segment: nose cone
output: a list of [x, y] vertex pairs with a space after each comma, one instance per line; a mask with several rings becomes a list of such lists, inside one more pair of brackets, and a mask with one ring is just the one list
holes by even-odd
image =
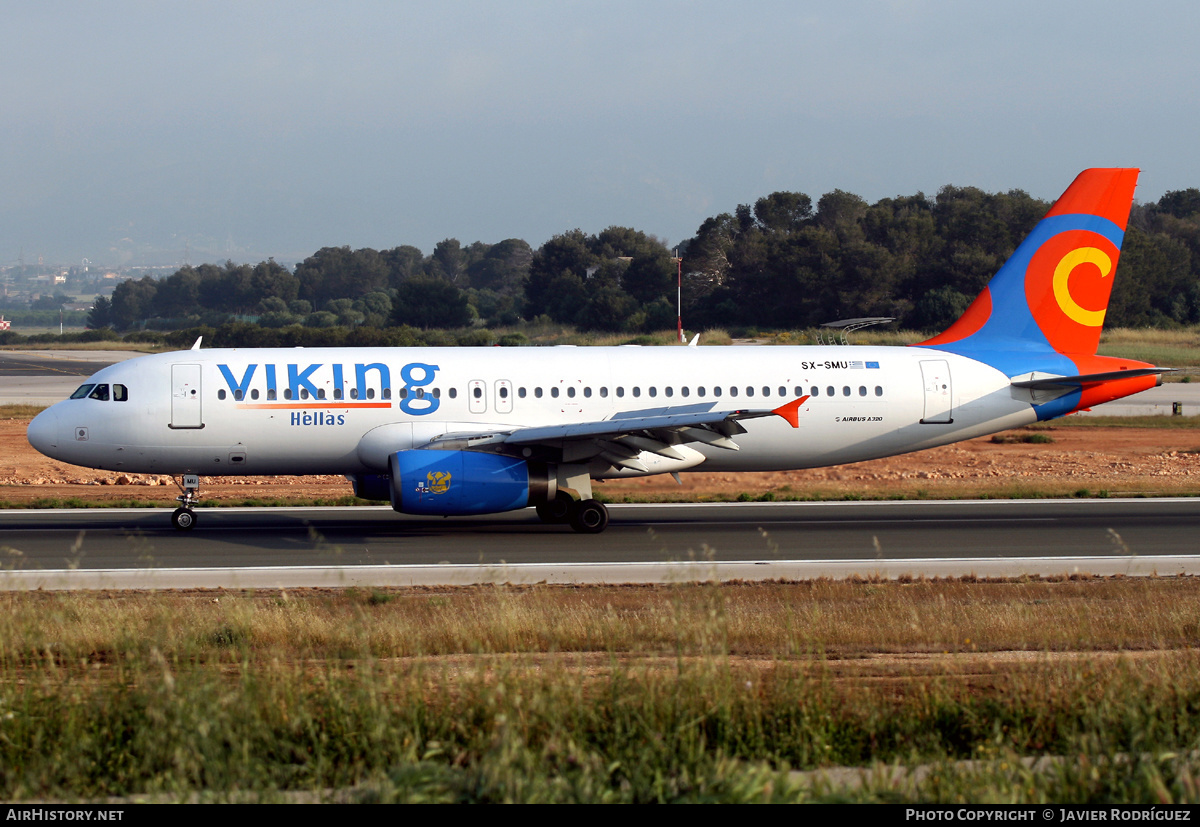
[[31, 422], [27, 430], [27, 438], [29, 442], [36, 450], [48, 456], [54, 457], [57, 452], [59, 439], [59, 419], [58, 412], [51, 407], [37, 415]]

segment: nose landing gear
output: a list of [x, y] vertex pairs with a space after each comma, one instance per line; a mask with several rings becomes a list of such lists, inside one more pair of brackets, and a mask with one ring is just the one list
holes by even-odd
[[199, 499], [198, 489], [199, 485], [199, 475], [183, 475], [181, 484], [176, 482], [183, 494], [175, 499], [182, 505], [174, 511], [171, 518], [172, 525], [178, 530], [190, 530], [195, 526], [196, 518], [192, 508]]

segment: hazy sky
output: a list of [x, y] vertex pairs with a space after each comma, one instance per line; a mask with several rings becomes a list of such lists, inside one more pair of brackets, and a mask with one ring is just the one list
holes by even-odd
[[431, 248], [444, 237], [491, 242], [517, 236], [535, 245], [576, 226], [589, 233], [622, 224], [677, 242], [692, 236], [703, 219], [781, 189], [820, 195], [837, 187], [873, 200], [956, 184], [994, 191], [1018, 188], [1051, 200], [1086, 166], [1140, 166], [1139, 201], [1200, 184], [1200, 4], [1183, 0], [1140, 4], [1099, 2], [686, 2], [427, 2], [73, 2], [0, 0], [4, 37], [0, 52], [0, 261], [94, 262], [211, 260], [299, 259], [324, 246]]

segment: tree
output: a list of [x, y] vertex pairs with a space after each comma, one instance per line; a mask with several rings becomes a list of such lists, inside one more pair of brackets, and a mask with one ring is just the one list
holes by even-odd
[[393, 322], [398, 325], [410, 325], [421, 328], [454, 328], [468, 326], [473, 319], [466, 294], [446, 280], [425, 277], [411, 279], [398, 286], [394, 302]]
[[117, 331], [123, 331], [145, 321], [150, 316], [157, 287], [157, 281], [151, 276], [146, 276], [139, 280], [130, 279], [118, 285], [113, 292], [110, 317], [112, 325]]
[[94, 330], [109, 327], [111, 323], [111, 302], [107, 297], [101, 296], [97, 296], [89, 313], [87, 321], [87, 327]]
[[388, 287], [397, 287], [400, 283], [423, 273], [424, 256], [420, 249], [410, 245], [405, 245], [380, 252], [380, 257], [388, 270]]
[[470, 264], [468, 273], [470, 283], [473, 288], [490, 290], [502, 295], [514, 295], [522, 290], [529, 276], [534, 254], [529, 244], [520, 239], [507, 239], [490, 247], [481, 259]]
[[1158, 207], [1162, 211], [1178, 218], [1186, 218], [1200, 212], [1200, 189], [1194, 188], [1189, 188], [1185, 190], [1166, 192], [1158, 202]]
[[458, 239], [448, 238], [437, 243], [431, 258], [429, 271], [432, 276], [446, 279], [453, 283], [457, 283], [466, 270], [466, 256]]
[[674, 295], [677, 281], [677, 268], [664, 248], [656, 252], [645, 252], [635, 256], [622, 275], [621, 284], [624, 290], [641, 304], [648, 304], [658, 299]]
[[786, 192], [777, 192], [759, 199], [754, 205], [754, 215], [759, 224], [766, 230], [772, 232], [791, 232], [799, 229], [812, 218], [812, 199], [804, 193]]
[[582, 284], [590, 268], [600, 263], [599, 257], [591, 250], [593, 240], [578, 229], [550, 238], [533, 256], [526, 292], [526, 317], [547, 314], [559, 322], [569, 322], [583, 305], [576, 299], [582, 299]]

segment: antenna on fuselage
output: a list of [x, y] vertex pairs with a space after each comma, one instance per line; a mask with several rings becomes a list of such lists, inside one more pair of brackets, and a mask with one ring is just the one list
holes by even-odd
[[197, 338], [197, 339], [193, 345], [189, 350], [199, 350], [201, 346], [202, 339], [202, 335]]

